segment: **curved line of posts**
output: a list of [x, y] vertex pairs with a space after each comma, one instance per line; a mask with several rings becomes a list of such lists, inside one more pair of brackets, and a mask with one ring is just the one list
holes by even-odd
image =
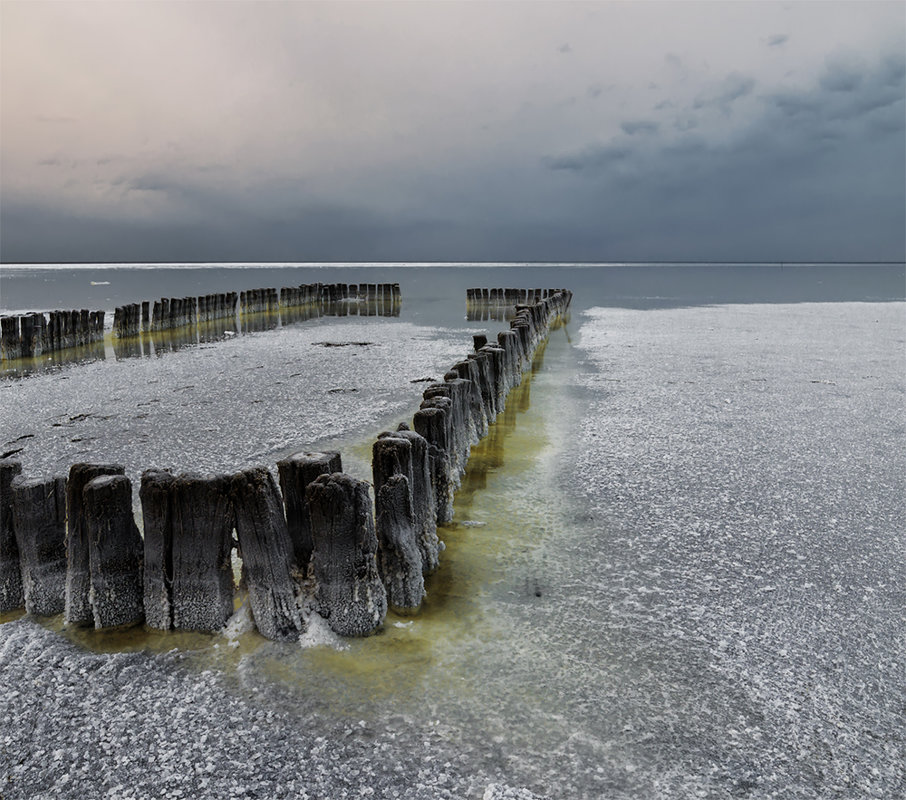
[[146, 623], [150, 628], [220, 632], [234, 612], [235, 585], [231, 560], [235, 533], [250, 610], [259, 633], [272, 640], [292, 640], [305, 630], [309, 613], [316, 612], [341, 636], [364, 636], [380, 629], [389, 607], [403, 614], [417, 611], [425, 595], [424, 578], [438, 568], [442, 549], [436, 525], [452, 520], [454, 494], [464, 474], [472, 445], [484, 437], [532, 362], [535, 350], [571, 303], [569, 290], [548, 290], [534, 302], [516, 305], [510, 326], [490, 342], [484, 335], [474, 335], [474, 351], [451, 367], [442, 381], [428, 386], [411, 424], [380, 434], [373, 445], [373, 485], [343, 473], [340, 453], [297, 453], [277, 463], [280, 488], [270, 470], [261, 465], [230, 475], [207, 476], [152, 470], [143, 472], [139, 491], [144, 531], [140, 534], [133, 515], [133, 489], [122, 465], [75, 463], [67, 475], [47, 479], [22, 476], [19, 461], [0, 460], [0, 612], [21, 609], [38, 616], [62, 614], [67, 625], [107, 628]]

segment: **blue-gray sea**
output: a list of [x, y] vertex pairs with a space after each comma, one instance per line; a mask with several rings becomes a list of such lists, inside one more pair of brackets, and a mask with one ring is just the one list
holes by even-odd
[[554, 331], [488, 438], [476, 448], [455, 503], [455, 521], [440, 532], [448, 545], [418, 617], [389, 616], [382, 634], [342, 641], [315, 623], [296, 645], [275, 645], [250, 632], [244, 604], [221, 636], [68, 630], [58, 620], [6, 614], [0, 626], [0, 795], [4, 798], [576, 798], [892, 798], [906, 796], [906, 279], [903, 265], [396, 265], [93, 265], [0, 267], [0, 312], [100, 307], [160, 298], [316, 282], [399, 282], [403, 298], [399, 317], [322, 317], [174, 348], [102, 353], [89, 362], [6, 372], [0, 382], [0, 444], [35, 475], [59, 473], [75, 460], [122, 461], [133, 480], [148, 466], [216, 471], [266, 464], [293, 450], [337, 447], [351, 473], [368, 478], [370, 445], [378, 432], [412, 416], [424, 384], [470, 350], [472, 333], [504, 329], [506, 320], [466, 318], [466, 287], [568, 287], [575, 294], [569, 319]]

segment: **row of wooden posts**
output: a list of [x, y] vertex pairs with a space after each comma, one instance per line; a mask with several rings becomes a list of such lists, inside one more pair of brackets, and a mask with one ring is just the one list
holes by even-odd
[[518, 288], [476, 288], [467, 288], [466, 293], [467, 304], [485, 304], [514, 306], [518, 304], [530, 304], [535, 303], [552, 295], [566, 291], [562, 289]]
[[103, 342], [105, 311], [76, 310], [58, 310], [0, 317], [0, 359], [7, 360], [41, 357], [41, 355]]
[[568, 309], [572, 294], [562, 289], [530, 305], [520, 305], [509, 327], [490, 343], [485, 335], [474, 336], [474, 351], [451, 367], [442, 381], [428, 386], [410, 425], [380, 434], [373, 446], [373, 485], [343, 473], [340, 453], [297, 453], [277, 463], [280, 488], [266, 466], [214, 477], [149, 470], [142, 474], [140, 490], [144, 535], [140, 534], [132, 513], [132, 487], [121, 465], [75, 464], [67, 476], [47, 479], [23, 477], [18, 461], [0, 460], [0, 612], [23, 608], [34, 615], [64, 614], [65, 623], [103, 628], [144, 623], [155, 629], [221, 630], [235, 610], [232, 554], [235, 533], [250, 610], [259, 632], [269, 639], [293, 639], [305, 629], [305, 608], [319, 613], [337, 634], [363, 636], [380, 628], [389, 607], [403, 613], [416, 612], [425, 595], [424, 578], [438, 568], [441, 546], [436, 525], [452, 520], [454, 494], [465, 471], [471, 447], [485, 436], [553, 323]]
[[399, 304], [401, 299], [399, 284], [352, 284], [338, 283], [332, 284], [314, 283], [293, 287], [252, 289], [247, 291], [212, 294], [198, 297], [164, 298], [116, 307], [114, 314], [113, 335], [119, 337], [132, 337], [148, 331], [160, 331], [213, 323], [219, 320], [235, 320], [237, 312], [243, 315], [264, 313], [271, 314], [284, 310], [316, 306], [327, 308], [334, 304], [364, 303]]

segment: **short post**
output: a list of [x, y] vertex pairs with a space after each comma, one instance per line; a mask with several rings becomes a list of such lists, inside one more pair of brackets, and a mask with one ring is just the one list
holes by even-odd
[[288, 531], [292, 544], [295, 568], [300, 577], [305, 577], [313, 548], [310, 513], [306, 498], [306, 490], [309, 484], [322, 474], [342, 473], [341, 455], [337, 452], [326, 452], [303, 452], [294, 454], [277, 463], [280, 486], [283, 498]]

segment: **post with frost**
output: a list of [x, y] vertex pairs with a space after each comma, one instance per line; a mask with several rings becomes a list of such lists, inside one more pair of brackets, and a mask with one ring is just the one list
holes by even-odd
[[265, 467], [256, 467], [232, 476], [230, 484], [230, 496], [235, 514], [235, 524], [243, 567], [243, 579], [248, 589], [250, 606], [258, 630], [264, 637], [275, 640], [287, 640], [297, 637], [304, 627], [300, 611], [296, 603], [296, 585], [291, 574], [292, 548], [279, 494], [273, 478]]
[[89, 596], [95, 629], [142, 623], [144, 619], [142, 592], [142, 541], [133, 517], [131, 482], [123, 475], [103, 475], [93, 479], [84, 487], [82, 495], [84, 516], [89, 548], [91, 586]]
[[65, 477], [46, 479], [35, 478], [29, 479], [19, 476], [12, 483], [12, 500], [16, 539], [19, 551], [25, 607], [27, 612], [39, 616], [52, 616], [63, 612], [66, 571], [65, 530]]
[[344, 636], [363, 636], [371, 634], [382, 625], [387, 609], [386, 593], [378, 572], [376, 557], [378, 547], [368, 483], [341, 473], [319, 477], [308, 486], [307, 493], [311, 514], [313, 543], [312, 570], [316, 584], [316, 601], [320, 614], [325, 617], [333, 631]]
[[21, 463], [3, 458], [0, 462], [0, 612], [16, 610], [23, 606], [24, 600], [20, 568], [19, 553], [15, 536], [12, 508], [12, 482], [21, 472]]

